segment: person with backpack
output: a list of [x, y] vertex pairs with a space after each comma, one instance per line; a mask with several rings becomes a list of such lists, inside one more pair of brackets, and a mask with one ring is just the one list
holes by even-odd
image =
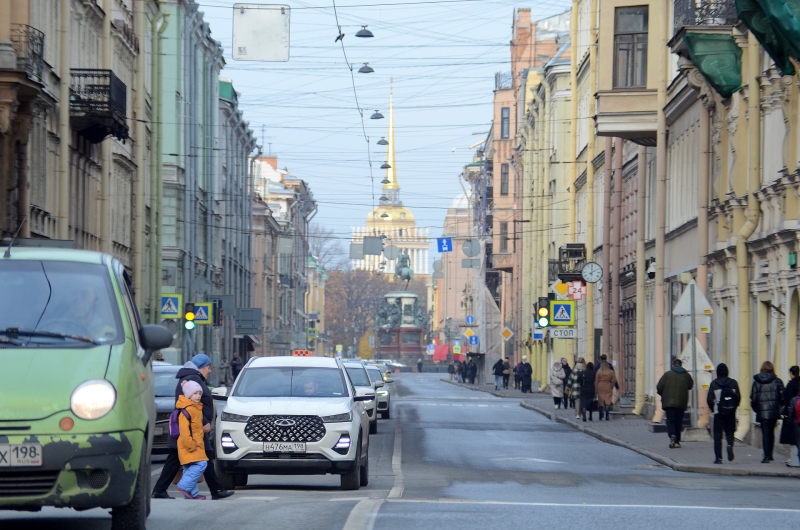
[[206, 500], [206, 497], [199, 494], [198, 482], [208, 465], [208, 459], [204, 447], [203, 416], [201, 399], [203, 392], [201, 386], [195, 381], [187, 380], [182, 383], [183, 394], [179, 398], [176, 404], [176, 409], [170, 417], [171, 436], [173, 432], [173, 416], [177, 419], [179, 434], [177, 440], [178, 457], [183, 470], [183, 475], [177, 485], [177, 489], [183, 494], [185, 499], [194, 500]]
[[[792, 366], [789, 370], [789, 380], [786, 385], [783, 396], [783, 401], [784, 405], [781, 413], [783, 418], [780, 431], [779, 444], [788, 445], [790, 454], [787, 462], [787, 466], [792, 467], [796, 467], [791, 464], [796, 442], [794, 434], [794, 427], [789, 419], [789, 405], [792, 399], [798, 395], [798, 384], [800, 380], [798, 376], [800, 373], [800, 367], [796, 366]], [[796, 455], [799, 459], [800, 455]]]
[[[800, 386], [798, 386], [798, 394], [789, 402], [788, 411], [787, 422], [792, 426], [794, 439], [798, 454], [798, 465], [800, 465]], [[787, 466], [792, 467], [797, 467], [788, 462], [787, 461]]]
[[762, 432], [762, 439], [763, 457], [761, 462], [766, 464], [774, 460], [773, 453], [775, 438], [775, 429], [777, 422], [781, 415], [784, 387], [782, 380], [774, 374], [774, 365], [769, 361], [764, 361], [761, 366], [760, 373], [755, 375], [751, 391], [751, 408], [756, 414], [756, 422], [760, 423]]
[[717, 377], [710, 385], [707, 397], [707, 403], [713, 414], [713, 430], [715, 459], [714, 464], [722, 464], [722, 437], [724, 432], [727, 444], [727, 457], [729, 462], [734, 460], [733, 446], [736, 423], [735, 412], [740, 403], [741, 397], [737, 381], [728, 377], [729, 371], [726, 364], [721, 363], [716, 367]]

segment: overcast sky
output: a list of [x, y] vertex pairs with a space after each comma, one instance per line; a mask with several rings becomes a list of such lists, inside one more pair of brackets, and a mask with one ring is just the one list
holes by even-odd
[[[208, 0], [199, 2], [212, 31], [212, 37], [222, 42], [227, 64], [221, 75], [232, 79], [235, 89], [241, 93], [240, 106], [263, 147], [278, 156], [278, 166], [309, 183], [320, 207], [316, 220], [334, 229], [337, 236], [349, 241], [351, 226], [362, 226], [380, 191], [385, 148], [375, 144], [386, 132], [388, 120], [369, 120], [375, 108], [388, 116], [390, 78], [394, 79], [396, 166], [402, 202], [415, 213], [418, 227], [429, 227], [432, 237], [440, 235], [447, 206], [461, 190], [457, 176], [473, 156], [468, 147], [483, 138], [490, 125], [495, 72], [509, 70], [509, 44], [514, 7], [530, 7], [534, 21], [566, 11], [572, 3], [568, 0], [544, 0], [522, 3], [505, 0], [341, 0], [335, 1], [348, 59], [357, 69], [366, 61], [376, 72], [369, 74], [355, 73], [355, 88], [370, 142], [374, 184], [371, 180], [367, 150], [350, 75], [339, 43], [333, 43], [338, 33], [332, 1], [291, 1], [291, 38], [289, 62], [265, 63], [233, 61], [231, 56], [233, 0]], [[366, 39], [354, 37], [361, 25], [366, 23], [376, 38]]]

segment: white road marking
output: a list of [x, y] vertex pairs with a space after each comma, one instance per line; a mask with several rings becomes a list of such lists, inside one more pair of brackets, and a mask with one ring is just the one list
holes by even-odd
[[378, 510], [384, 501], [383, 499], [369, 499], [360, 501], [356, 504], [350, 513], [343, 527], [343, 530], [372, 530], [374, 525]]
[[718, 510], [723, 511], [760, 512], [800, 513], [800, 509], [780, 508], [740, 507], [722, 506], [718, 507], [710, 506], [649, 505], [645, 504], [639, 505], [596, 504], [556, 503], [521, 502], [507, 501], [477, 501], [470, 499], [440, 499], [436, 500], [416, 499], [387, 499], [386, 502], [409, 503], [459, 504], [467, 503], [477, 505], [527, 506], [536, 507], [594, 508], [652, 509], [683, 510], [714, 511]]
[[402, 442], [401, 429], [401, 423], [399, 417], [396, 420], [395, 436], [392, 459], [392, 471], [395, 478], [394, 485], [386, 498], [401, 498], [404, 490], [404, 479], [401, 467], [401, 446]]
[[491, 461], [498, 461], [498, 462], [502, 461], [523, 462], [527, 461], [534, 462], [544, 463], [561, 464], [567, 464], [564, 462], [542, 459], [526, 457], [510, 457], [508, 458], [499, 458], [491, 459]]
[[329, 502], [348, 501], [356, 501], [358, 502], [371, 499], [368, 497], [349, 497], [345, 498], [333, 498], [329, 499], [328, 498]]
[[253, 495], [237, 495], [233, 500], [242, 501], [252, 501], [267, 502], [276, 500], [281, 497], [273, 497]]

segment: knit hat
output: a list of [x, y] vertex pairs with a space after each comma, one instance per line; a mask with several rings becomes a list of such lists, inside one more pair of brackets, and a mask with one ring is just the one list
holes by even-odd
[[211, 364], [211, 359], [205, 354], [201, 353], [194, 356], [190, 361], [199, 369], [201, 369]]
[[182, 387], [183, 394], [188, 398], [189, 398], [197, 392], [202, 392], [202, 388], [200, 384], [194, 381], [190, 380], [186, 380], [181, 383]]

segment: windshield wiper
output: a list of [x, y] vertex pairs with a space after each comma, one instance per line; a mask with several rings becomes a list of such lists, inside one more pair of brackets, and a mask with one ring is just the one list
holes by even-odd
[[0, 330], [0, 335], [4, 335], [12, 339], [14, 339], [21, 335], [32, 337], [50, 337], [55, 338], [68, 339], [99, 345], [100, 343], [88, 337], [40, 330], [30, 330], [15, 328], [7, 328], [4, 330]]

